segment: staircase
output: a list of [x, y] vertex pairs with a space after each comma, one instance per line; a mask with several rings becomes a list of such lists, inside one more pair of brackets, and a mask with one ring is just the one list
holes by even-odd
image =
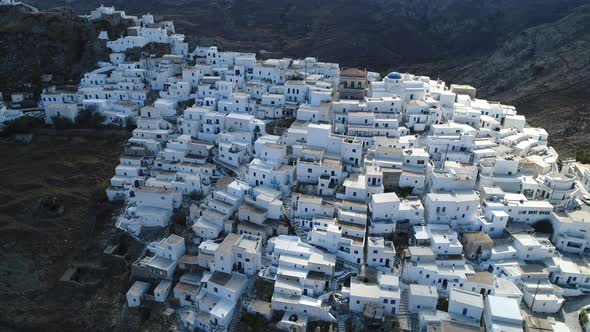
[[292, 199], [291, 196], [288, 196], [283, 199], [283, 212], [289, 223], [294, 230], [296, 234], [304, 243], [308, 243], [307, 236], [307, 230], [303, 229], [298, 221], [295, 221], [293, 217]]
[[347, 321], [350, 317], [350, 314], [348, 313], [341, 313], [337, 315], [338, 327], [338, 331], [341, 332], [346, 332]]
[[290, 195], [288, 195], [282, 199], [283, 203], [283, 212], [285, 216], [289, 221], [290, 222], [291, 221], [293, 216], [292, 205], [292, 199]]
[[412, 332], [419, 332], [420, 330], [419, 314], [417, 313], [412, 313], [414, 314], [410, 314], [410, 322], [411, 326], [410, 327]]
[[236, 178], [240, 180], [245, 181], [246, 179], [246, 169], [243, 164], [237, 167], [228, 164], [216, 158], [213, 158], [213, 163], [221, 167], [227, 171], [228, 170], [233, 173], [234, 173]]
[[291, 223], [295, 231], [296, 235], [300, 238], [302, 242], [307, 243], [308, 243], [307, 237], [308, 231], [303, 228], [298, 221], [294, 221], [294, 219]]
[[236, 305], [232, 318], [232, 319], [230, 322], [228, 330], [230, 332], [236, 331], [238, 326], [240, 322], [242, 309], [241, 306]]
[[256, 291], [255, 287], [256, 275], [252, 275], [254, 276], [248, 276], [246, 287], [244, 291], [241, 296], [240, 301], [241, 299], [242, 303], [243, 308], [247, 308], [251, 301], [256, 298]]
[[401, 266], [402, 261], [400, 257], [396, 255], [395, 257], [394, 255], [394, 266], [402, 267]]
[[398, 314], [403, 315], [408, 315], [409, 313], [409, 296], [408, 289], [403, 289], [401, 293], [401, 295], [400, 302], [398, 310]]
[[352, 270], [350, 271], [348, 271], [334, 278], [331, 283], [331, 289], [335, 291], [336, 290], [338, 289], [339, 283], [348, 277], [353, 275], [357, 273], [356, 271]]
[[406, 317], [409, 321], [411, 332], [418, 332], [420, 327], [419, 318], [418, 313], [409, 313], [409, 288], [404, 288], [401, 293], [400, 302], [397, 315], [395, 316], [402, 317]]
[[228, 332], [233, 332], [237, 330], [240, 323], [242, 311], [246, 309], [252, 300], [256, 298], [256, 291], [254, 286], [256, 278], [256, 276], [248, 276], [246, 286], [239, 299], [237, 300], [233, 315], [228, 328]]

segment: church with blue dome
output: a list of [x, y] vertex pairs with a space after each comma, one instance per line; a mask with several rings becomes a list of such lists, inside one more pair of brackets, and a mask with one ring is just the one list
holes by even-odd
[[393, 72], [389, 73], [386, 77], [389, 79], [394, 80], [398, 80], [402, 78], [402, 75], [400, 73], [396, 72]]

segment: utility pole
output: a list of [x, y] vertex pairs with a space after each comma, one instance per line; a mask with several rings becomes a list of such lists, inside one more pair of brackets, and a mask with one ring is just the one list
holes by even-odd
[[540, 283], [541, 280], [539, 279], [537, 283], [536, 289], [533, 298], [531, 305], [531, 311], [534, 311], [534, 305], [536, 298]]
[[444, 159], [441, 154], [441, 157], [442, 161], [441, 170], [444, 170], [445, 168], [445, 162], [447, 157], [449, 145], [449, 143], [447, 143], [444, 155]]

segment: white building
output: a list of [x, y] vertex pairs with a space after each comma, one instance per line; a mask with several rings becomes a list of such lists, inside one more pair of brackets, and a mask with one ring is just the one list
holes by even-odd
[[196, 298], [197, 303], [196, 310], [192, 315], [189, 313], [181, 314], [181, 322], [185, 327], [193, 330], [198, 329], [206, 331], [222, 330], [227, 331], [235, 310], [239, 310], [238, 303], [243, 291], [245, 290], [247, 281], [245, 276], [237, 273], [228, 273], [216, 271], [216, 272], [205, 274], [200, 282], [203, 284]]
[[481, 294], [471, 292], [462, 290], [457, 288], [451, 288], [449, 295], [449, 305], [448, 312], [457, 315], [465, 316], [472, 319], [476, 320], [478, 322], [481, 320], [484, 309], [484, 302]]
[[128, 307], [137, 307], [141, 305], [143, 299], [145, 294], [149, 291], [150, 287], [149, 283], [144, 282], [140, 281], [135, 281], [135, 282], [126, 294], [127, 301]]
[[49, 104], [44, 108], [45, 112], [45, 121], [48, 125], [53, 123], [53, 119], [58, 118], [63, 118], [71, 121], [72, 122], [76, 122], [77, 117], [79, 113], [79, 107], [75, 104], [56, 103], [54, 104]]
[[408, 302], [410, 312], [418, 312], [422, 310], [435, 310], [438, 302], [438, 293], [436, 287], [425, 285], [411, 284], [409, 290], [409, 304]]
[[268, 240], [268, 252], [271, 258], [271, 264], [269, 268], [270, 275], [274, 275], [275, 282], [272, 303], [272, 309], [294, 313], [298, 315], [307, 315], [310, 320], [321, 320], [331, 322], [337, 321], [329, 311], [329, 306], [324, 305], [318, 297], [325, 292], [335, 271], [336, 257], [301, 241], [298, 237], [282, 235]]
[[492, 295], [488, 295], [485, 300], [485, 314], [484, 318], [487, 332], [488, 331], [518, 332], [523, 331], [524, 320], [522, 316], [518, 302], [514, 299], [501, 297]]
[[347, 290], [349, 297], [349, 309], [353, 312], [362, 312], [371, 306], [381, 307], [386, 314], [394, 314], [398, 313], [399, 309], [401, 294], [398, 277], [390, 274], [380, 274], [373, 276], [367, 282], [361, 277], [352, 278], [349, 290]]
[[466, 190], [464, 191], [458, 191], [431, 193], [427, 194], [424, 199], [425, 217], [427, 222], [439, 224], [447, 224], [454, 227], [464, 225], [471, 225], [475, 223], [475, 219], [479, 203], [479, 198], [473, 190]]

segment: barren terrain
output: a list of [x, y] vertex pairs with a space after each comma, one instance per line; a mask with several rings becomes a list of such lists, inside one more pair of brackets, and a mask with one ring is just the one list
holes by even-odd
[[[112, 215], [121, 207], [107, 202], [105, 193], [124, 142], [128, 137], [128, 132], [123, 130], [74, 130], [58, 132], [51, 129], [42, 129], [29, 144], [6, 140], [0, 141], [0, 153], [2, 160], [0, 167], [0, 267], [0, 330], [110, 330], [114, 328], [126, 330], [127, 324], [140, 324], [133, 320], [125, 322], [124, 296], [128, 282], [127, 268], [108, 266], [102, 263], [102, 253], [106, 245], [115, 242], [126, 243], [131, 261], [140, 247], [114, 229]], [[82, 267], [73, 282], [59, 282], [63, 273], [79, 263]]]

